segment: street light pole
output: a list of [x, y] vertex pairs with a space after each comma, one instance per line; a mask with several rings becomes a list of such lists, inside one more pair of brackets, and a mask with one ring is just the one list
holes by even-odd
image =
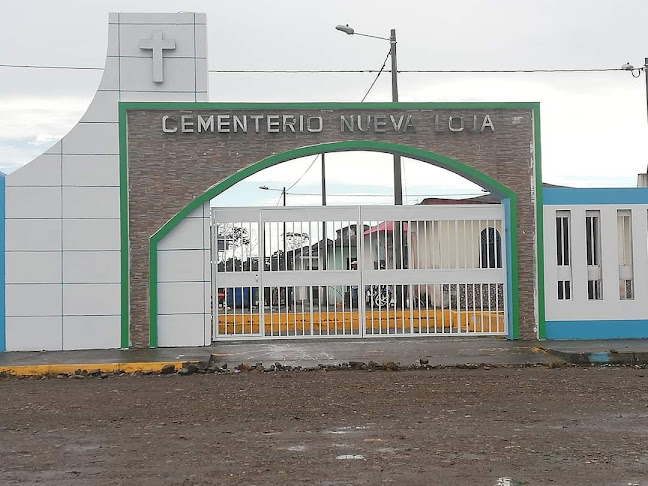
[[645, 58], [644, 65], [644, 74], [646, 86], [646, 94], [647, 112], [647, 117], [648, 115], [648, 67], [648, 58]]
[[[392, 102], [398, 102], [397, 60], [396, 49], [396, 30], [392, 28], [388, 38], [356, 32], [353, 28], [347, 25], [337, 25], [336, 29], [349, 35], [356, 35], [384, 40], [388, 40], [390, 44], [391, 70]], [[402, 186], [401, 163], [401, 155], [393, 154], [394, 166], [394, 201], [395, 205], [402, 205]]]
[[[396, 45], [396, 29], [391, 29], [389, 38], [374, 36], [355, 32], [355, 30], [347, 25], [337, 25], [336, 29], [350, 35], [358, 35], [386, 40], [390, 41], [391, 75], [392, 102], [396, 104], [399, 100], [398, 93], [398, 75]], [[392, 229], [392, 235], [395, 254], [394, 268], [398, 269], [402, 269], [403, 265], [402, 257], [403, 247], [403, 225], [402, 221], [394, 221]], [[393, 161], [394, 199], [394, 204], [398, 206], [403, 205], [403, 200], [401, 156], [398, 154], [393, 154]], [[397, 307], [401, 308], [404, 301], [403, 289], [402, 286], [396, 286], [396, 303]]]

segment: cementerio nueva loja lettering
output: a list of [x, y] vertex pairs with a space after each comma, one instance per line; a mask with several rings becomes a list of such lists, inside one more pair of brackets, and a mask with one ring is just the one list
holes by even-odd
[[[326, 123], [331, 123], [330, 118], [327, 122], [322, 115], [264, 114], [182, 114], [184, 115], [162, 115], [162, 132], [167, 133], [218, 133], [222, 134], [239, 133], [267, 133], [271, 134], [290, 133], [295, 134], [323, 132]], [[467, 132], [479, 133], [496, 131], [494, 123], [490, 114], [479, 115], [475, 114], [445, 115], [435, 114], [417, 119], [415, 115], [407, 113], [401, 114], [363, 113], [365, 114], [339, 114], [333, 128], [342, 133], [416, 133], [418, 124], [424, 123], [435, 132], [448, 132], [452, 133]]]

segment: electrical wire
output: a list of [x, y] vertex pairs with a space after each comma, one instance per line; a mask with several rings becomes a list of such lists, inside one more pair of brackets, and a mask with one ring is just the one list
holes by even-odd
[[[384, 61], [382, 66], [378, 72], [376, 77], [363, 97], [361, 103], [365, 101], [384, 69], [391, 53], [391, 48]], [[308, 172], [319, 158], [321, 154], [317, 154], [309, 166], [299, 178], [288, 188], [285, 190], [287, 191], [293, 188]]]
[[[462, 193], [440, 194], [410, 194], [406, 197], [444, 197], [467, 196], [483, 196], [490, 193], [478, 192], [480, 193]], [[361, 193], [347, 193], [343, 194], [327, 194], [327, 197], [346, 197], [350, 196], [361, 197], [393, 197], [393, 194], [383, 194]], [[298, 193], [292, 192], [287, 194], [291, 195], [300, 196], [320, 196], [320, 193]]]
[[30, 65], [8, 64], [0, 64], [0, 67], [11, 68], [19, 68], [42, 69], [46, 69], [69, 70], [99, 70], [103, 71], [105, 68], [97, 67], [75, 66], [62, 66], [40, 65]]
[[378, 72], [374, 80], [365, 94], [361, 100], [361, 103], [364, 102], [367, 97], [371, 91], [384, 69], [391, 53], [391, 49], [389, 50], [382, 66]]
[[306, 174], [312, 167], [314, 164], [319, 158], [321, 154], [317, 154], [309, 166], [299, 178], [289, 187], [285, 190], [287, 191], [293, 188]]
[[[628, 69], [618, 68], [557, 68], [555, 69], [400, 69], [396, 72], [400, 74], [432, 73], [430, 74], [459, 73], [473, 74], [478, 73], [509, 73], [513, 74], [518, 73], [589, 73], [623, 71], [628, 71]], [[212, 69], [207, 72], [214, 74], [330, 74], [343, 73], [351, 74], [374, 73], [391, 73], [392, 71], [383, 67], [379, 70], [373, 69]], [[0, 67], [8, 68], [64, 70], [78, 70], [103, 71], [104, 67], [80, 66], [67, 66], [1, 63]], [[632, 71], [645, 71], [645, 66], [636, 66]]]

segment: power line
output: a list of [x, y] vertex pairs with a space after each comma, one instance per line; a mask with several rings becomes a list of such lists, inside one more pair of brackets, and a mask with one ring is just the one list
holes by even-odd
[[[399, 69], [396, 73], [403, 74], [428, 73], [436, 74], [453, 73], [564, 73], [584, 73], [601, 72], [626, 71], [626, 69], [618, 68], [566, 68], [564, 69], [512, 69], [508, 70], [502, 69], [467, 69], [463, 70], [457, 69]], [[302, 70], [298, 69], [288, 70], [275, 70], [271, 69], [261, 70], [253, 69], [247, 70], [243, 69], [241, 70], [209, 70], [208, 73], [227, 74], [309, 74], [332, 73], [379, 73], [381, 70], [369, 69], [347, 70], [329, 70], [325, 69], [315, 70]], [[389, 69], [381, 71], [389, 74], [393, 71]], [[633, 70], [644, 70], [644, 67], [637, 67]]]
[[[388, 59], [391, 53], [391, 49], [390, 49], [377, 75], [367, 91], [361, 100], [361, 103], [365, 101], [384, 69], [386, 65]], [[286, 191], [292, 189], [308, 172], [319, 158], [321, 154], [318, 154], [313, 160], [309, 166], [304, 172]]]
[[[506, 74], [527, 73], [589, 73], [623, 71], [627, 69], [616, 68], [553, 68], [551, 69], [398, 69], [398, 74], [425, 74], [464, 73], [468, 74], [483, 73], [502, 73]], [[384, 73], [391, 73], [390, 69], [292, 69], [212, 69], [207, 72], [214, 74], [334, 74], [339, 73], [343, 74]], [[70, 66], [23, 64], [13, 64], [1, 63], [0, 67], [7, 68], [63, 70], [75, 70], [104, 71], [103, 67], [81, 66]], [[644, 66], [638, 66], [633, 69], [639, 71], [645, 70]]]
[[99, 70], [103, 71], [105, 68], [98, 67], [76, 66], [63, 66], [41, 65], [29, 65], [7, 64], [0, 64], [0, 67], [11, 68], [19, 68], [42, 69], [65, 70]]
[[[440, 197], [473, 196], [481, 196], [486, 195], [489, 193], [480, 192], [478, 193], [462, 193], [440, 194], [433, 194], [429, 193], [425, 194], [410, 194], [406, 197]], [[393, 197], [393, 194], [382, 194], [360, 193], [347, 193], [343, 194], [327, 194], [327, 197], [346, 197], [350, 196], [359, 197]], [[300, 196], [320, 196], [320, 193], [296, 193], [292, 192], [287, 194], [291, 195]]]
[[365, 100], [369, 94], [380, 76], [384, 69], [391, 53], [391, 48], [390, 48], [384, 61], [382, 66], [378, 72], [374, 80], [365, 94], [361, 100], [361, 103], [365, 101]]
[[287, 191], [293, 188], [306, 174], [312, 167], [317, 160], [318, 160], [321, 154], [319, 154], [315, 156], [313, 160], [309, 166], [299, 178], [289, 187], [285, 190]]

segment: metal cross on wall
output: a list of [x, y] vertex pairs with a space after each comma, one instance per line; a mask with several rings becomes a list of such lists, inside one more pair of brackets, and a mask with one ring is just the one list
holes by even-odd
[[156, 83], [163, 83], [163, 50], [172, 50], [176, 47], [174, 39], [164, 39], [161, 31], [153, 31], [151, 39], [141, 39], [139, 46], [141, 50], [152, 50], [153, 68], [153, 81]]

